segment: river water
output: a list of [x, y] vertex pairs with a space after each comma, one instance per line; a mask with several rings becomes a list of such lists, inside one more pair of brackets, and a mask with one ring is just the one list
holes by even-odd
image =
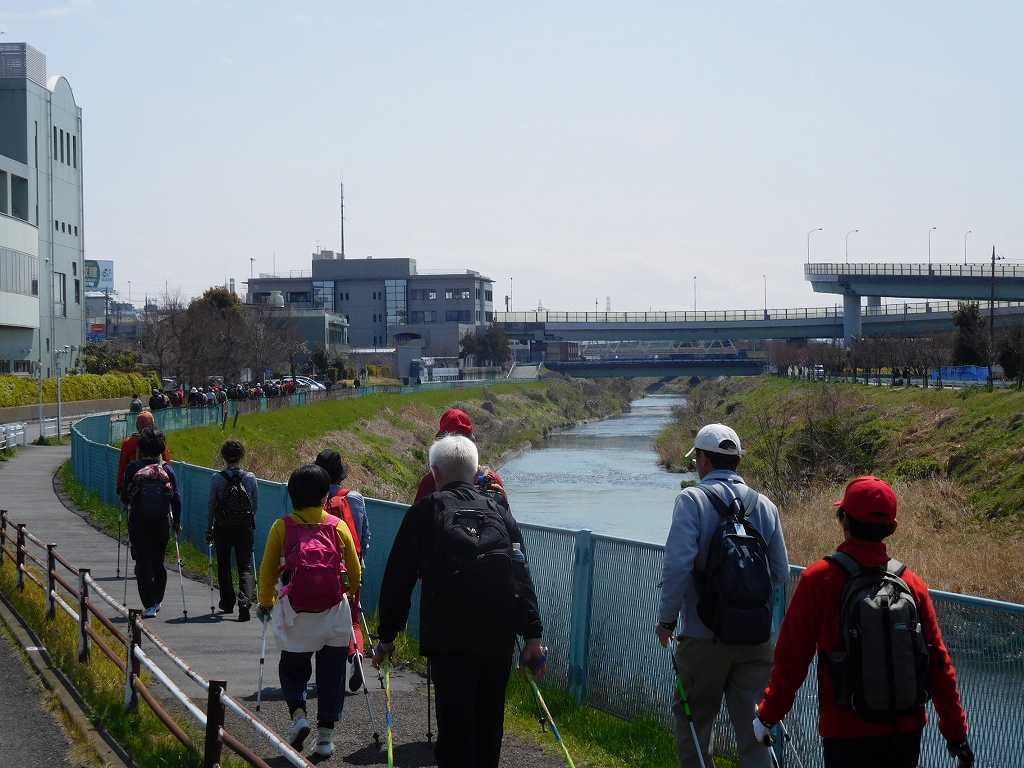
[[633, 402], [630, 411], [624, 415], [586, 424], [551, 434], [542, 447], [530, 450], [510, 460], [500, 468], [515, 516], [519, 521], [573, 529], [587, 528], [597, 533], [663, 544], [669, 528], [674, 500], [680, 489], [680, 480], [691, 476], [667, 472], [658, 465], [653, 441], [661, 428], [670, 422], [672, 409], [685, 401], [681, 396], [652, 395]]

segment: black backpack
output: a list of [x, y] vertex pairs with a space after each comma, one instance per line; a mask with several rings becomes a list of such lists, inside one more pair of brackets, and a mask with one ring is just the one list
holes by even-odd
[[699, 485], [720, 516], [721, 522], [710, 541], [704, 570], [694, 572], [698, 595], [697, 614], [720, 642], [738, 645], [755, 645], [769, 641], [772, 621], [772, 583], [766, 543], [761, 535], [748, 520], [746, 510], [756, 504], [758, 493], [748, 488], [744, 502], [734, 494], [728, 506], [708, 487]]
[[842, 593], [840, 608], [840, 649], [823, 659], [831, 673], [836, 703], [839, 707], [852, 710], [868, 722], [890, 722], [901, 716], [920, 712], [930, 697], [928, 677], [929, 655], [914, 594], [902, 577], [906, 565], [896, 560], [889, 560], [884, 568], [865, 568], [846, 553], [837, 552], [825, 558], [840, 566], [849, 577]]
[[238, 470], [224, 470], [219, 473], [226, 479], [226, 485], [221, 491], [218, 497], [215, 516], [215, 522], [217, 526], [234, 529], [254, 527], [254, 518], [252, 500], [242, 483], [245, 474]]
[[438, 520], [436, 548], [440, 568], [435, 581], [438, 596], [453, 607], [472, 605], [479, 622], [485, 626], [515, 628], [520, 623], [517, 566], [513, 564], [512, 536], [508, 521], [496, 502], [484, 496], [463, 500], [444, 492], [445, 501]]
[[132, 526], [144, 525], [149, 526], [169, 521], [171, 513], [171, 502], [173, 495], [173, 486], [169, 475], [160, 462], [142, 466], [134, 475], [129, 484], [127, 496], [132, 518], [130, 522]]

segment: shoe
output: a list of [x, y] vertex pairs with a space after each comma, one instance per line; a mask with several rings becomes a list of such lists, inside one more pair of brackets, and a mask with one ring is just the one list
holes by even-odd
[[157, 603], [155, 606], [155, 611], [157, 614], [161, 611], [162, 603]]
[[356, 652], [350, 657], [349, 661], [351, 665], [351, 673], [349, 679], [348, 686], [350, 692], [357, 692], [362, 688], [364, 679], [362, 665], [362, 654]]
[[293, 748], [299, 751], [303, 749], [304, 743], [306, 739], [310, 734], [311, 728], [303, 710], [298, 710], [294, 719], [286, 734], [287, 741]]
[[250, 620], [250, 611], [248, 607], [241, 607], [240, 605], [238, 612], [238, 622], [246, 622]]
[[320, 757], [329, 757], [334, 753], [333, 736], [333, 728], [319, 727], [318, 732], [317, 743], [313, 753]]
[[233, 605], [226, 607], [221, 603], [219, 606], [221, 612], [225, 614], [230, 614], [234, 612], [234, 607]]
[[156, 606], [150, 606], [144, 610], [142, 615], [143, 619], [151, 619], [156, 617], [158, 610]]

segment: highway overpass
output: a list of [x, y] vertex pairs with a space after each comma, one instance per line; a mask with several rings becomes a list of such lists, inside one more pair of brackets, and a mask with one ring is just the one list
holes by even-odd
[[577, 360], [564, 362], [548, 361], [544, 364], [546, 368], [574, 377], [589, 378], [688, 377], [692, 376], [705, 377], [759, 375], [765, 371], [766, 362], [764, 358], [711, 357], [707, 358], [671, 359]]
[[[769, 340], [795, 340], [844, 338], [844, 306], [836, 305], [832, 307], [682, 312], [565, 312], [543, 311], [496, 313], [495, 320], [511, 338], [523, 341], [658, 341]], [[953, 329], [952, 318], [958, 303], [954, 301], [894, 303], [865, 307], [860, 315], [861, 331], [857, 336], [912, 336], [947, 332]], [[997, 322], [1024, 321], [1024, 302], [1003, 302], [996, 305]]]

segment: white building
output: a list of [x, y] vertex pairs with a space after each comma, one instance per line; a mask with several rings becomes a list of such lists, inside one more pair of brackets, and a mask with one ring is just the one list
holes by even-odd
[[[85, 318], [82, 282], [84, 253], [82, 114], [68, 81], [62, 76], [47, 77], [45, 55], [25, 43], [1, 43], [0, 48], [0, 373], [31, 373], [36, 362], [45, 376], [54, 375], [59, 364], [63, 369], [77, 365], [77, 352], [84, 344]], [[60, 352], [73, 346], [71, 354]]]

